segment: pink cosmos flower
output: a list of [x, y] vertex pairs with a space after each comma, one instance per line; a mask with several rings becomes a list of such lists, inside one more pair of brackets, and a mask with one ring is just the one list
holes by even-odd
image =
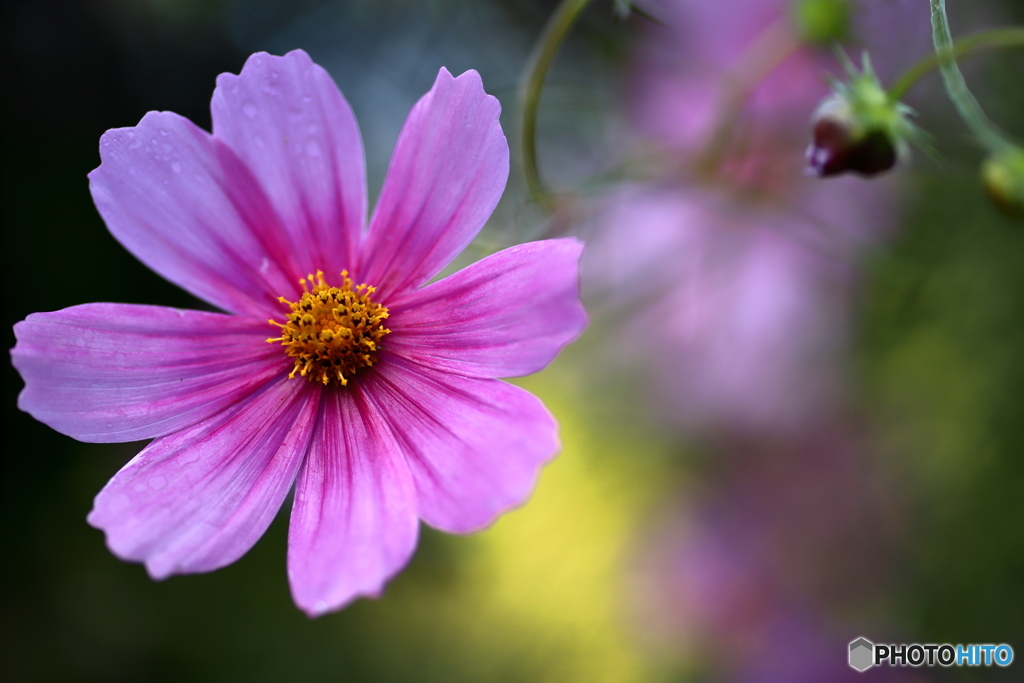
[[236, 561], [261, 536], [294, 486], [287, 571], [295, 602], [311, 616], [338, 609], [358, 596], [375, 596], [409, 559], [416, 544], [419, 519], [445, 532], [464, 533], [480, 529], [529, 496], [541, 466], [558, 451], [557, 424], [537, 397], [495, 378], [536, 373], [582, 330], [587, 320], [578, 296], [579, 241], [562, 239], [515, 246], [425, 287], [477, 234], [499, 200], [508, 176], [508, 148], [498, 120], [500, 106], [473, 70], [456, 78], [442, 68], [431, 90], [413, 107], [399, 138], [376, 209], [367, 227], [363, 147], [352, 111], [328, 74], [300, 50], [281, 57], [255, 53], [239, 75], [221, 74], [212, 101], [213, 135], [170, 112], [149, 112], [136, 127], [110, 130], [101, 138], [101, 166], [90, 174], [92, 197], [114, 237], [154, 271], [229, 314], [110, 303], [89, 304], [31, 316], [17, 324], [12, 360], [26, 382], [18, 406], [64, 434], [89, 443], [154, 439], [101, 490], [87, 521], [106, 532], [108, 546], [120, 558], [144, 562], [152, 577], [209, 571]]

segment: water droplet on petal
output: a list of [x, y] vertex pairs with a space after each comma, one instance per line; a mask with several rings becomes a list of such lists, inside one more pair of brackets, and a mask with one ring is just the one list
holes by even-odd
[[322, 151], [319, 142], [315, 139], [310, 138], [306, 142], [305, 148], [307, 155], [315, 157], [322, 157]]
[[174, 160], [171, 164], [171, 168], [173, 172], [177, 173], [181, 173], [182, 167], [180, 163]]
[[251, 119], [256, 117], [258, 113], [258, 109], [254, 102], [250, 100], [248, 100], [243, 104], [242, 109], [245, 115]]

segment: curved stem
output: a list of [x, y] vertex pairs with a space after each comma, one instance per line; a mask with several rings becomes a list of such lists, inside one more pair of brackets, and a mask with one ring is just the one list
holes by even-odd
[[[1018, 27], [997, 29], [981, 32], [955, 40], [952, 44], [952, 56], [956, 58], [975, 54], [984, 50], [1005, 47], [1024, 47], [1024, 28]], [[938, 66], [939, 57], [933, 52], [908, 68], [890, 89], [889, 94], [891, 99], [895, 101], [902, 99], [908, 90], [921, 78], [929, 73]]]
[[978, 102], [968, 88], [963, 76], [956, 63], [952, 39], [945, 10], [945, 0], [930, 0], [933, 32], [933, 41], [940, 71], [942, 75], [947, 93], [965, 124], [989, 152], [998, 152], [1013, 146], [1003, 133], [987, 118]]
[[521, 83], [519, 95], [520, 109], [519, 131], [522, 157], [527, 187], [532, 198], [549, 211], [553, 206], [553, 202], [540, 176], [536, 152], [536, 132], [538, 107], [545, 76], [559, 48], [573, 25], [590, 0], [563, 0], [549, 19], [528, 60]]

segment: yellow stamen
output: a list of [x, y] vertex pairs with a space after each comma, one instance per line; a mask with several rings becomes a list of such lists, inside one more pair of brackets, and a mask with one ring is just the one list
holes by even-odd
[[389, 317], [388, 309], [370, 299], [376, 288], [365, 284], [354, 286], [346, 271], [342, 271], [343, 283], [341, 287], [332, 287], [325, 282], [322, 271], [299, 281], [305, 291], [297, 302], [292, 302], [280, 296], [279, 301], [291, 307], [284, 324], [270, 319], [269, 323], [281, 328], [281, 337], [267, 339], [269, 343], [279, 342], [286, 347], [286, 354], [294, 360], [289, 379], [298, 375], [325, 385], [333, 384], [345, 386], [360, 368], [373, 366], [378, 360], [375, 352], [381, 349], [380, 340], [391, 331], [383, 326], [383, 321]]

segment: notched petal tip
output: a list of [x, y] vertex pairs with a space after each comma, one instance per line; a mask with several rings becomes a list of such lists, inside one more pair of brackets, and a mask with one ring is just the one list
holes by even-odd
[[404, 569], [404, 565], [393, 575], [387, 577], [381, 581], [381, 585], [375, 589], [368, 589], [353, 594], [342, 600], [318, 599], [310, 601], [308, 597], [303, 598], [293, 591], [293, 600], [298, 608], [310, 619], [315, 619], [345, 609], [355, 602], [361, 599], [378, 600], [385, 596], [387, 584]]
[[249, 58], [239, 74], [220, 74], [211, 104], [214, 136], [228, 147], [249, 170], [269, 202], [268, 213], [278, 218], [275, 233], [284, 240], [294, 281], [317, 268], [334, 274], [352, 266], [365, 221], [367, 199], [363, 148], [355, 116], [331, 75], [300, 49], [281, 56], [258, 53]]
[[473, 240], [495, 208], [504, 189], [509, 173], [509, 148], [500, 124], [501, 107], [498, 99], [485, 93], [479, 73], [468, 71], [454, 79], [446, 69], [441, 69], [431, 90], [415, 104], [402, 128], [362, 250], [359, 271], [364, 279], [373, 282], [382, 296], [399, 295], [417, 288], [437, 274]]
[[[315, 64], [310, 56], [305, 50], [299, 48], [290, 51], [282, 55], [274, 55], [264, 51], [254, 52], [246, 61], [239, 75], [245, 74], [246, 70], [259, 69], [269, 64], [272, 65], [278, 63], [282, 64], [289, 61], [300, 62], [311, 67]], [[221, 74], [224, 75], [235, 75], [233, 74]]]
[[[148, 112], [136, 127], [107, 130], [100, 144], [101, 165], [90, 174], [90, 189], [96, 206], [112, 235], [129, 251], [158, 274], [218, 308], [238, 314], [260, 316], [278, 309], [274, 300], [284, 284], [293, 280], [277, 266], [278, 240], [265, 212], [256, 210], [265, 200], [249, 175], [237, 172], [241, 165], [236, 158], [229, 164], [215, 138], [183, 117], [169, 112]], [[263, 264], [273, 265], [268, 271]]]
[[241, 81], [250, 79], [275, 80], [280, 79], [283, 75], [274, 68], [286, 69], [290, 63], [298, 63], [301, 68], [309, 69], [314, 68], [322, 69], [303, 49], [295, 49], [283, 55], [274, 55], [264, 51], [255, 52], [247, 58], [239, 73], [225, 72], [218, 75], [216, 79], [216, 86], [213, 97], [215, 101], [224, 96], [222, 90], [228, 90]]
[[[110, 553], [122, 561], [142, 564], [151, 580], [156, 581], [163, 581], [176, 573], [183, 573], [166, 562], [161, 562], [159, 558], [150, 558], [144, 553], [138, 552], [137, 548], [116, 532], [110, 519], [110, 513], [114, 511], [117, 515], [130, 514], [131, 501], [123, 493], [105, 497], [106, 487], [94, 497], [93, 507], [85, 518], [87, 523], [104, 534], [104, 543]], [[139, 461], [137, 457], [122, 468], [121, 473], [125, 473]]]
[[273, 520], [292, 485], [307, 448], [320, 394], [281, 379], [253, 396], [195, 426], [155, 440], [110, 480], [97, 496], [87, 522], [105, 531], [110, 552], [125, 560], [144, 562], [150, 575], [157, 581], [178, 573], [208, 572], [232, 563], [248, 551]]
[[474, 69], [468, 69], [455, 77], [446, 67], [441, 66], [433, 86], [426, 96], [430, 96], [436, 93], [446, 91], [451, 88], [456, 88], [467, 102], [476, 97], [487, 106], [493, 108], [493, 116], [495, 120], [499, 119], [502, 109], [500, 101], [497, 97], [486, 92], [481, 74]]
[[310, 591], [296, 589], [298, 580], [289, 570], [289, 580], [293, 601], [297, 607], [311, 619], [315, 619], [331, 613], [341, 611], [360, 599], [367, 599], [374, 600], [381, 599], [386, 593], [387, 584], [405, 569], [415, 550], [415, 545], [407, 557], [393, 572], [381, 577], [376, 585], [363, 588], [354, 591], [348, 590], [337, 590], [325, 597], [318, 593], [314, 596]]
[[385, 418], [366, 414], [366, 396], [373, 392], [368, 381], [350, 392], [327, 392], [317, 429], [295, 487], [295, 496], [289, 528], [288, 559], [289, 582], [295, 603], [311, 617], [339, 609], [358, 598], [380, 595], [386, 583], [406, 566], [415, 549], [418, 536], [415, 490], [411, 474]]
[[[427, 96], [453, 88], [458, 89], [467, 102], [476, 97], [488, 107], [493, 108], [493, 119], [499, 120], [502, 109], [501, 104], [497, 97], [486, 92], [480, 73], [474, 69], [468, 69], [455, 77], [446, 67], [441, 66], [434, 83]], [[465, 106], [464, 102], [461, 106]]]

